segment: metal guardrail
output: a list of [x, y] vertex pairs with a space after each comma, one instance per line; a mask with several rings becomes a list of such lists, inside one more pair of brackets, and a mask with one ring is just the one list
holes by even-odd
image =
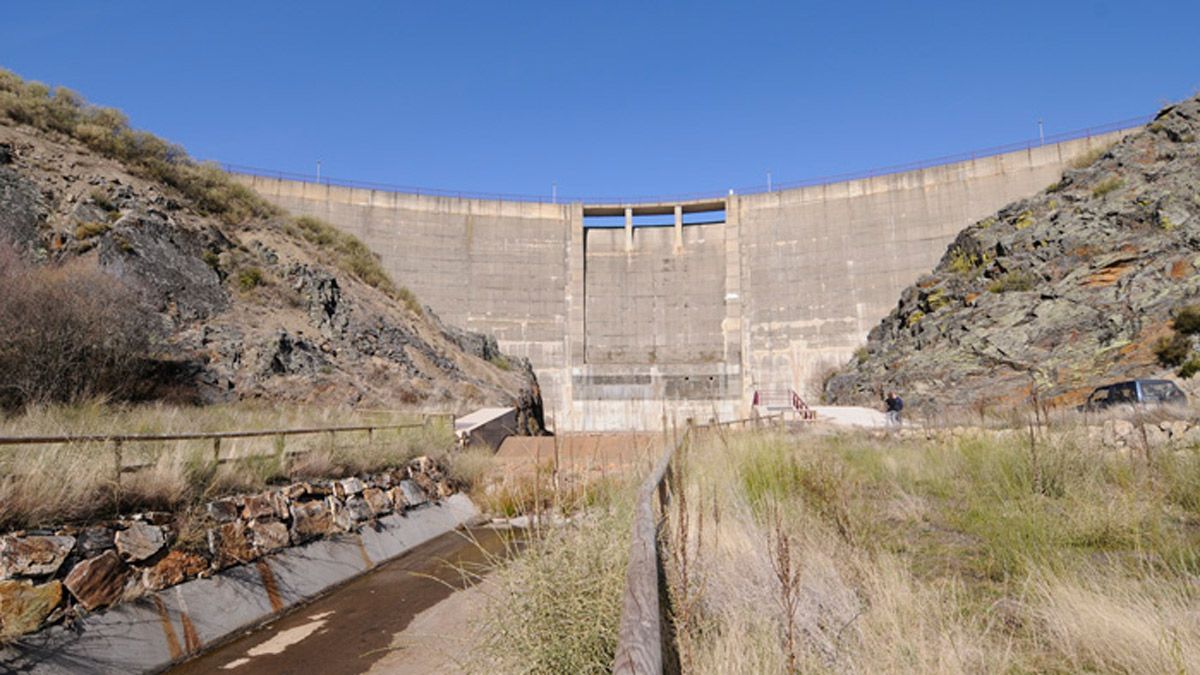
[[238, 461], [249, 459], [275, 456], [281, 459], [290, 453], [285, 452], [284, 438], [289, 436], [329, 434], [332, 439], [335, 434], [349, 432], [366, 432], [370, 444], [376, 431], [387, 431], [428, 427], [432, 419], [447, 416], [442, 413], [424, 413], [420, 423], [393, 424], [376, 424], [278, 429], [215, 432], [188, 432], [153, 434], [99, 434], [20, 436], [0, 436], [0, 446], [80, 444], [111, 444], [114, 457], [114, 480], [119, 484], [123, 473], [139, 470], [150, 465], [144, 464], [126, 465], [123, 459], [123, 447], [129, 443], [140, 443], [187, 440], [212, 440], [212, 458], [214, 463], [219, 464], [226, 462], [220, 456], [221, 440], [230, 439], [265, 437], [276, 437], [274, 454], [251, 455], [234, 458]]
[[687, 201], [724, 198], [730, 193], [745, 195], [832, 184], [924, 169], [978, 159], [1121, 131], [1145, 125], [1153, 119], [1155, 115], [1145, 115], [1032, 139], [901, 164], [785, 182], [747, 186], [725, 190], [657, 195], [589, 197], [465, 191], [336, 178], [296, 172], [289, 172], [237, 164], [217, 162], [223, 169], [232, 173], [333, 186], [439, 197], [545, 203], [631, 204]]
[[[681, 448], [690, 441], [697, 430], [749, 424], [754, 425], [782, 418], [781, 414], [700, 425], [689, 424], [682, 437], [666, 449], [638, 490], [633, 519], [631, 544], [616, 651], [613, 664], [613, 674], [632, 675], [658, 674], [663, 672], [663, 615], [660, 599], [660, 559], [658, 542], [667, 507], [671, 500], [672, 463]], [[654, 506], [655, 493], [658, 497], [660, 515], [656, 518]]]

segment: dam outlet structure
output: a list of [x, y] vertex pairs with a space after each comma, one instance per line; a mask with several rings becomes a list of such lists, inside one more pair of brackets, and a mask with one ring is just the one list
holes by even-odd
[[794, 391], [811, 400], [819, 396], [820, 374], [849, 360], [873, 327], [894, 308], [901, 292], [934, 266], [958, 232], [1009, 203], [1048, 187], [1074, 162], [1118, 141], [1132, 126], [877, 175], [749, 194], [728, 193], [699, 199], [606, 203], [561, 203], [424, 194], [234, 170], [236, 178], [273, 203], [297, 215], [312, 215], [358, 237], [380, 256], [386, 270], [449, 323], [495, 336], [503, 352], [530, 360], [541, 383], [548, 424], [558, 431], [654, 430], [676, 421], [742, 418], [750, 412], [755, 391]]

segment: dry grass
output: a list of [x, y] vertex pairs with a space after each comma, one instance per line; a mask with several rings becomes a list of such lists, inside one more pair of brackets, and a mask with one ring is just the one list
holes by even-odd
[[698, 440], [682, 458], [683, 487], [671, 514], [669, 580], [683, 672], [740, 673], [781, 672], [1200, 672], [1200, 618], [1196, 608], [1200, 518], [1189, 495], [1200, 483], [1196, 449], [1156, 453], [1149, 463], [1139, 454], [1096, 450], [1081, 432], [1066, 426], [1041, 437], [1035, 451], [1022, 433], [985, 434], [931, 441], [907, 441], [858, 435], [811, 438], [758, 434], [711, 436]]
[[521, 555], [513, 557], [492, 574], [489, 594], [478, 628], [482, 640], [467, 669], [471, 673], [609, 673], [615, 649], [629, 542], [628, 534], [632, 502], [627, 491], [613, 494], [613, 499], [600, 504], [561, 528], [542, 528], [534, 532]]
[[[449, 426], [443, 419], [421, 428], [377, 431], [369, 441], [365, 432], [286, 437], [282, 449], [286, 454], [280, 458], [277, 437], [222, 440], [219, 464], [214, 462], [212, 440], [129, 443], [121, 447], [120, 460], [124, 467], [140, 466], [140, 470], [124, 472], [117, 482], [115, 446], [107, 443], [0, 446], [0, 530], [80, 521], [138, 509], [182, 510], [200, 501], [224, 494], [258, 490], [269, 484], [299, 479], [339, 477], [399, 466], [420, 453], [448, 460], [454, 444]], [[255, 407], [244, 404], [201, 408], [185, 408], [161, 405], [117, 407], [97, 402], [77, 405], [32, 407], [19, 416], [0, 418], [0, 435], [11, 436], [194, 432], [407, 423], [420, 420], [417, 414], [368, 415], [337, 409]], [[459, 477], [468, 477], [460, 468]]]
[[132, 129], [125, 115], [118, 110], [94, 106], [88, 103], [77, 93], [62, 87], [52, 89], [38, 82], [25, 81], [12, 72], [0, 68], [0, 115], [17, 123], [29, 125], [47, 132], [60, 133], [81, 142], [95, 152], [121, 161], [139, 176], [171, 186], [191, 200], [201, 212], [219, 217], [230, 223], [239, 223], [250, 219], [277, 215], [280, 211], [249, 189], [235, 182], [217, 166], [192, 160], [182, 148], [147, 132]]

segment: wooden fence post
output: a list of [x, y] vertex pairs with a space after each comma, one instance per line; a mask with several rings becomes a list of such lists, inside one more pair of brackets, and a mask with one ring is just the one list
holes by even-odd
[[275, 452], [277, 461], [280, 467], [283, 467], [285, 456], [285, 437], [282, 433], [276, 436], [275, 443]]
[[120, 487], [123, 461], [122, 443], [121, 439], [114, 439], [113, 444], [115, 482], [118, 488]]
[[213, 460], [214, 466], [219, 466], [220, 462], [220, 452], [221, 440], [219, 436], [213, 439], [212, 449], [213, 453]]

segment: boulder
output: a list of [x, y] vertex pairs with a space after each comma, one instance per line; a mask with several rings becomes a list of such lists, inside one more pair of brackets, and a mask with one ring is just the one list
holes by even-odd
[[222, 524], [218, 527], [208, 531], [208, 546], [213, 558], [213, 565], [218, 569], [237, 564], [249, 562], [258, 557], [258, 553], [247, 537], [245, 525], [241, 521]]
[[378, 488], [368, 488], [362, 493], [362, 498], [369, 507], [374, 515], [380, 515], [388, 513], [392, 511], [392, 503], [387, 496], [384, 491]]
[[276, 516], [282, 519], [288, 519], [290, 515], [289, 508], [291, 499], [282, 491], [278, 490], [274, 490], [266, 493], [270, 500], [275, 511]]
[[344, 500], [347, 496], [360, 494], [365, 488], [363, 482], [359, 479], [355, 477], [352, 477], [333, 482], [334, 495]]
[[261, 494], [248, 496], [243, 499], [242, 518], [248, 521], [250, 520], [266, 518], [272, 518], [278, 515], [274, 501], [271, 497], [271, 492]]
[[0, 539], [0, 579], [52, 575], [58, 571], [66, 557], [74, 547], [76, 540], [71, 536], [8, 536]]
[[207, 503], [206, 508], [209, 516], [218, 523], [226, 523], [237, 519], [239, 515], [240, 511], [238, 504], [233, 499], [223, 499]]
[[291, 500], [298, 500], [312, 493], [311, 487], [308, 483], [302, 482], [289, 485], [282, 490], [282, 494]]
[[180, 550], [172, 550], [154, 565], [143, 572], [143, 585], [148, 589], [154, 591], [176, 585], [185, 581], [199, 576], [209, 569], [209, 561], [200, 555]]
[[114, 548], [115, 542], [114, 533], [111, 528], [104, 526], [94, 526], [85, 528], [76, 534], [76, 542], [74, 551], [77, 556], [83, 558], [93, 557], [107, 550]]
[[428, 497], [419, 485], [412, 480], [406, 479], [400, 482], [399, 489], [403, 496], [405, 505], [411, 507], [419, 506], [429, 501]]
[[290, 542], [289, 530], [285, 524], [276, 520], [250, 522], [249, 526], [251, 542], [256, 549], [261, 553], [277, 550], [288, 546]]
[[11, 581], [0, 581], [0, 640], [21, 635], [35, 631], [60, 603], [63, 595], [62, 584], [57, 581], [36, 585], [28, 581]]
[[398, 486], [386, 491], [388, 498], [392, 503], [393, 507], [396, 512], [403, 512], [409, 505], [402, 489]]
[[344, 507], [349, 513], [352, 519], [356, 522], [360, 522], [374, 518], [374, 511], [364, 498], [360, 496], [351, 496], [345, 502]]
[[75, 565], [65, 579], [64, 584], [67, 589], [83, 607], [90, 611], [113, 603], [121, 598], [130, 577], [130, 568], [123, 562], [115, 551], [109, 550], [100, 555], [83, 561]]
[[115, 536], [115, 543], [117, 551], [126, 562], [139, 562], [152, 557], [160, 551], [166, 544], [166, 535], [162, 527], [138, 521], [132, 521], [125, 530], [118, 531]]
[[1135, 429], [1133, 424], [1127, 420], [1118, 419], [1114, 420], [1106, 420], [1104, 424], [1103, 442], [1105, 446], [1112, 447], [1120, 447], [1125, 445], [1131, 441]]
[[324, 502], [320, 501], [302, 503], [293, 503], [290, 509], [292, 520], [291, 530], [293, 542], [298, 543], [312, 538], [330, 533], [334, 530], [334, 523], [332, 514]]
[[327, 507], [332, 515], [333, 527], [338, 531], [347, 532], [353, 530], [355, 523], [355, 519], [353, 514], [346, 504], [335, 497], [329, 496], [326, 501]]

